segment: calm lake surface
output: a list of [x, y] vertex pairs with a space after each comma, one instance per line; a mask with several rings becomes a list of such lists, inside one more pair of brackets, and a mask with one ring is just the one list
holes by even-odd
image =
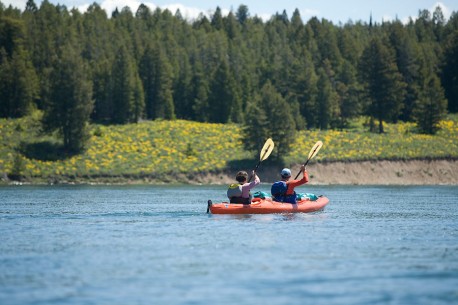
[[[217, 202], [225, 199], [225, 186], [0, 186], [0, 304], [297, 304], [458, 304], [458, 186], [416, 187], [327, 186], [309, 185], [296, 189], [300, 192], [323, 194], [331, 199], [325, 211], [308, 214], [249, 215], [237, 216], [206, 214], [206, 200]], [[257, 190], [269, 191], [270, 185], [260, 185]]]

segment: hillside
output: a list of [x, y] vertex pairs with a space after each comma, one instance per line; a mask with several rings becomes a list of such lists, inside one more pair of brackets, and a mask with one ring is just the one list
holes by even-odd
[[[80, 155], [65, 155], [55, 138], [41, 135], [39, 125], [40, 113], [21, 119], [0, 119], [0, 172], [4, 183], [8, 182], [8, 176], [35, 183], [78, 182], [117, 182], [122, 183], [131, 181], [152, 183], [175, 182], [199, 182], [224, 183], [231, 178], [233, 172], [239, 169], [251, 170], [256, 165], [258, 152], [245, 151], [240, 126], [233, 124], [222, 124], [200, 123], [182, 120], [168, 121], [146, 121], [136, 124], [102, 126], [104, 125], [90, 125], [91, 135], [86, 152]], [[348, 172], [363, 172], [365, 162], [355, 166], [356, 161], [396, 161], [406, 166], [403, 170], [401, 165], [395, 165], [389, 168], [399, 168], [398, 173], [394, 170], [394, 175], [405, 180], [408, 175], [410, 161], [427, 160], [446, 160], [443, 171], [450, 167], [455, 168], [458, 157], [458, 116], [449, 116], [447, 120], [442, 121], [440, 132], [435, 136], [416, 134], [414, 125], [410, 123], [386, 124], [386, 134], [367, 133], [364, 118], [352, 122], [352, 128], [343, 131], [331, 130], [323, 131], [315, 130], [299, 132], [290, 154], [284, 157], [284, 162], [274, 161], [275, 149], [270, 158], [262, 164], [260, 171], [273, 180], [275, 171], [284, 166], [293, 166], [304, 162], [313, 144], [320, 139], [325, 144], [309, 167], [318, 172], [314, 174], [316, 183], [344, 183], [345, 178], [337, 179], [337, 172], [328, 168], [341, 169], [344, 177], [354, 177], [347, 183], [356, 184], [363, 182], [370, 171], [365, 174], [344, 174]], [[455, 184], [452, 177], [449, 182], [437, 180], [437, 183]], [[434, 174], [425, 174], [427, 179], [437, 172], [429, 170]], [[374, 179], [374, 184], [385, 184]], [[328, 179], [326, 173], [333, 173]]]

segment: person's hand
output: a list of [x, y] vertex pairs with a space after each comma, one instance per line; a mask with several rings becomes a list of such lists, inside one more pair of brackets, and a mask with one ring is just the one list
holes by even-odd
[[306, 170], [305, 165], [301, 165], [301, 169], [300, 167], [301, 171], [305, 171]]
[[256, 173], [254, 169], [251, 174], [252, 177], [255, 177]]

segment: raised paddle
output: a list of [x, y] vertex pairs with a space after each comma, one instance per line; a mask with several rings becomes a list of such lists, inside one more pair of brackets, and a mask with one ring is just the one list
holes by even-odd
[[[260, 153], [260, 159], [254, 170], [255, 174], [261, 162], [267, 159], [271, 153], [274, 147], [274, 143], [272, 139], [270, 138], [268, 139], [267, 139]], [[249, 183], [253, 177], [254, 176], [250, 176], [250, 177], [248, 181]]]
[[[304, 165], [305, 166], [307, 166], [308, 162], [316, 155], [321, 148], [323, 144], [322, 141], [318, 141], [312, 148], [308, 156], [308, 158]], [[300, 174], [301, 172], [299, 171], [294, 180], [296, 180]]]

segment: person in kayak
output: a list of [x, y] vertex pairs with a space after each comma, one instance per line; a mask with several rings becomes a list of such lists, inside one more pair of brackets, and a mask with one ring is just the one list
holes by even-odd
[[296, 199], [296, 193], [294, 190], [295, 187], [305, 184], [309, 181], [309, 177], [304, 165], [302, 165], [301, 168], [303, 175], [302, 179], [298, 180], [290, 180], [291, 176], [291, 170], [285, 167], [281, 172], [281, 180], [274, 183], [271, 188], [272, 198], [275, 201], [284, 202], [289, 203], [296, 204], [297, 200]]
[[230, 185], [227, 191], [227, 195], [230, 201], [230, 203], [251, 204], [252, 196], [250, 190], [252, 189], [260, 183], [260, 180], [255, 171], [253, 169], [252, 173], [252, 177], [254, 177], [254, 180], [250, 182], [247, 182], [248, 174], [244, 171], [239, 171], [236, 176], [236, 181], [239, 182]]

